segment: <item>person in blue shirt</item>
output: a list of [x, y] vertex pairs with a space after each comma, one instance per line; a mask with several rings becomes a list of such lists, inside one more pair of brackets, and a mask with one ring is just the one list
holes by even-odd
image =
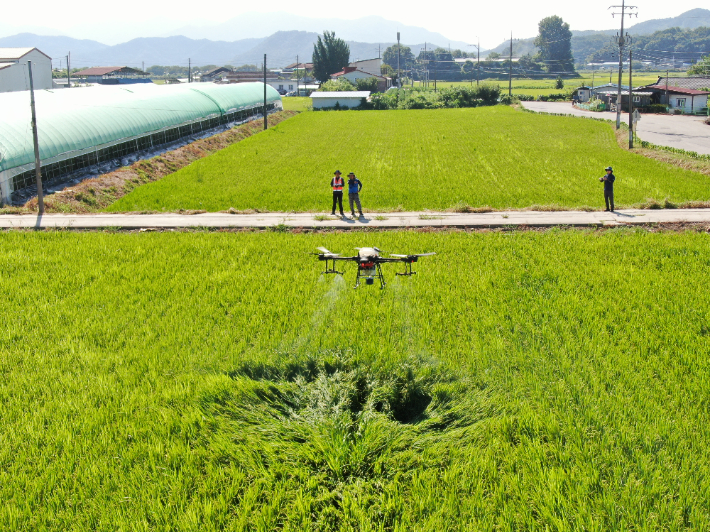
[[606, 175], [598, 179], [600, 182], [604, 182], [604, 195], [606, 207], [605, 212], [614, 211], [614, 193], [613, 184], [615, 180], [615, 177], [613, 173], [612, 167], [605, 167]]
[[362, 183], [358, 180], [353, 172], [348, 173], [348, 181], [349, 203], [351, 211], [352, 216], [355, 216], [354, 204], [357, 206], [360, 217], [363, 217], [362, 209], [360, 200], [359, 196], [359, 192], [362, 188]]

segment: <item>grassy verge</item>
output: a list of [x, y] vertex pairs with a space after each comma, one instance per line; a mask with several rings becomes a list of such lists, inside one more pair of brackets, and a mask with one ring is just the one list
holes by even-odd
[[[0, 498], [0, 527], [4, 530], [463, 530], [706, 530], [710, 525], [710, 417], [706, 407], [710, 365], [710, 301], [697, 282], [707, 276], [709, 234], [610, 230], [603, 232], [554, 230], [522, 233], [411, 232], [299, 234], [279, 233], [0, 233], [0, 284], [6, 309], [0, 334]], [[347, 265], [345, 277], [318, 275], [323, 265], [305, 254], [321, 244], [338, 253], [366, 244], [397, 252], [437, 251], [418, 264], [416, 277], [399, 278], [387, 267], [388, 288], [351, 290], [355, 272]]]

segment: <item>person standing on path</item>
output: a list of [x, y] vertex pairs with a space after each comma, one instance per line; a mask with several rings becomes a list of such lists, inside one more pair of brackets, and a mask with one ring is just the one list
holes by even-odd
[[332, 215], [335, 215], [336, 209], [336, 202], [339, 206], [341, 216], [344, 216], [343, 206], [342, 202], [343, 198], [343, 193], [344, 181], [339, 170], [334, 171], [334, 177], [331, 181], [331, 185], [333, 193]]
[[348, 182], [349, 196], [349, 204], [351, 211], [352, 216], [355, 216], [354, 204], [356, 205], [359, 213], [359, 217], [363, 217], [362, 209], [360, 200], [359, 196], [359, 192], [362, 188], [362, 183], [358, 180], [353, 172], [350, 172], [348, 176], [349, 178]]
[[605, 167], [606, 175], [598, 179], [600, 182], [604, 182], [604, 196], [606, 207], [605, 212], [614, 212], [614, 191], [613, 186], [615, 179], [613, 172], [612, 167]]

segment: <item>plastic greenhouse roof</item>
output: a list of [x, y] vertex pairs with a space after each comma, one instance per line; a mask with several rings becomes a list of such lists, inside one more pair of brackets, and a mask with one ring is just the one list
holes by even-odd
[[[245, 83], [226, 85], [196, 83], [185, 85], [162, 85], [144, 84], [36, 91], [35, 96], [40, 157], [43, 161], [63, 155], [117, 142], [236, 110], [263, 106], [264, 83]], [[34, 165], [34, 154], [29, 91], [0, 93], [0, 172], [28, 164]], [[267, 86], [267, 102], [272, 103], [280, 100], [280, 96], [274, 88]]]

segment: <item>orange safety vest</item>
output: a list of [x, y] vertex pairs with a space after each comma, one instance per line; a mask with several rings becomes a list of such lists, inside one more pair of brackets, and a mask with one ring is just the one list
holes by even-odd
[[342, 192], [344, 183], [344, 179], [341, 177], [334, 177], [332, 181], [332, 184], [333, 192]]

